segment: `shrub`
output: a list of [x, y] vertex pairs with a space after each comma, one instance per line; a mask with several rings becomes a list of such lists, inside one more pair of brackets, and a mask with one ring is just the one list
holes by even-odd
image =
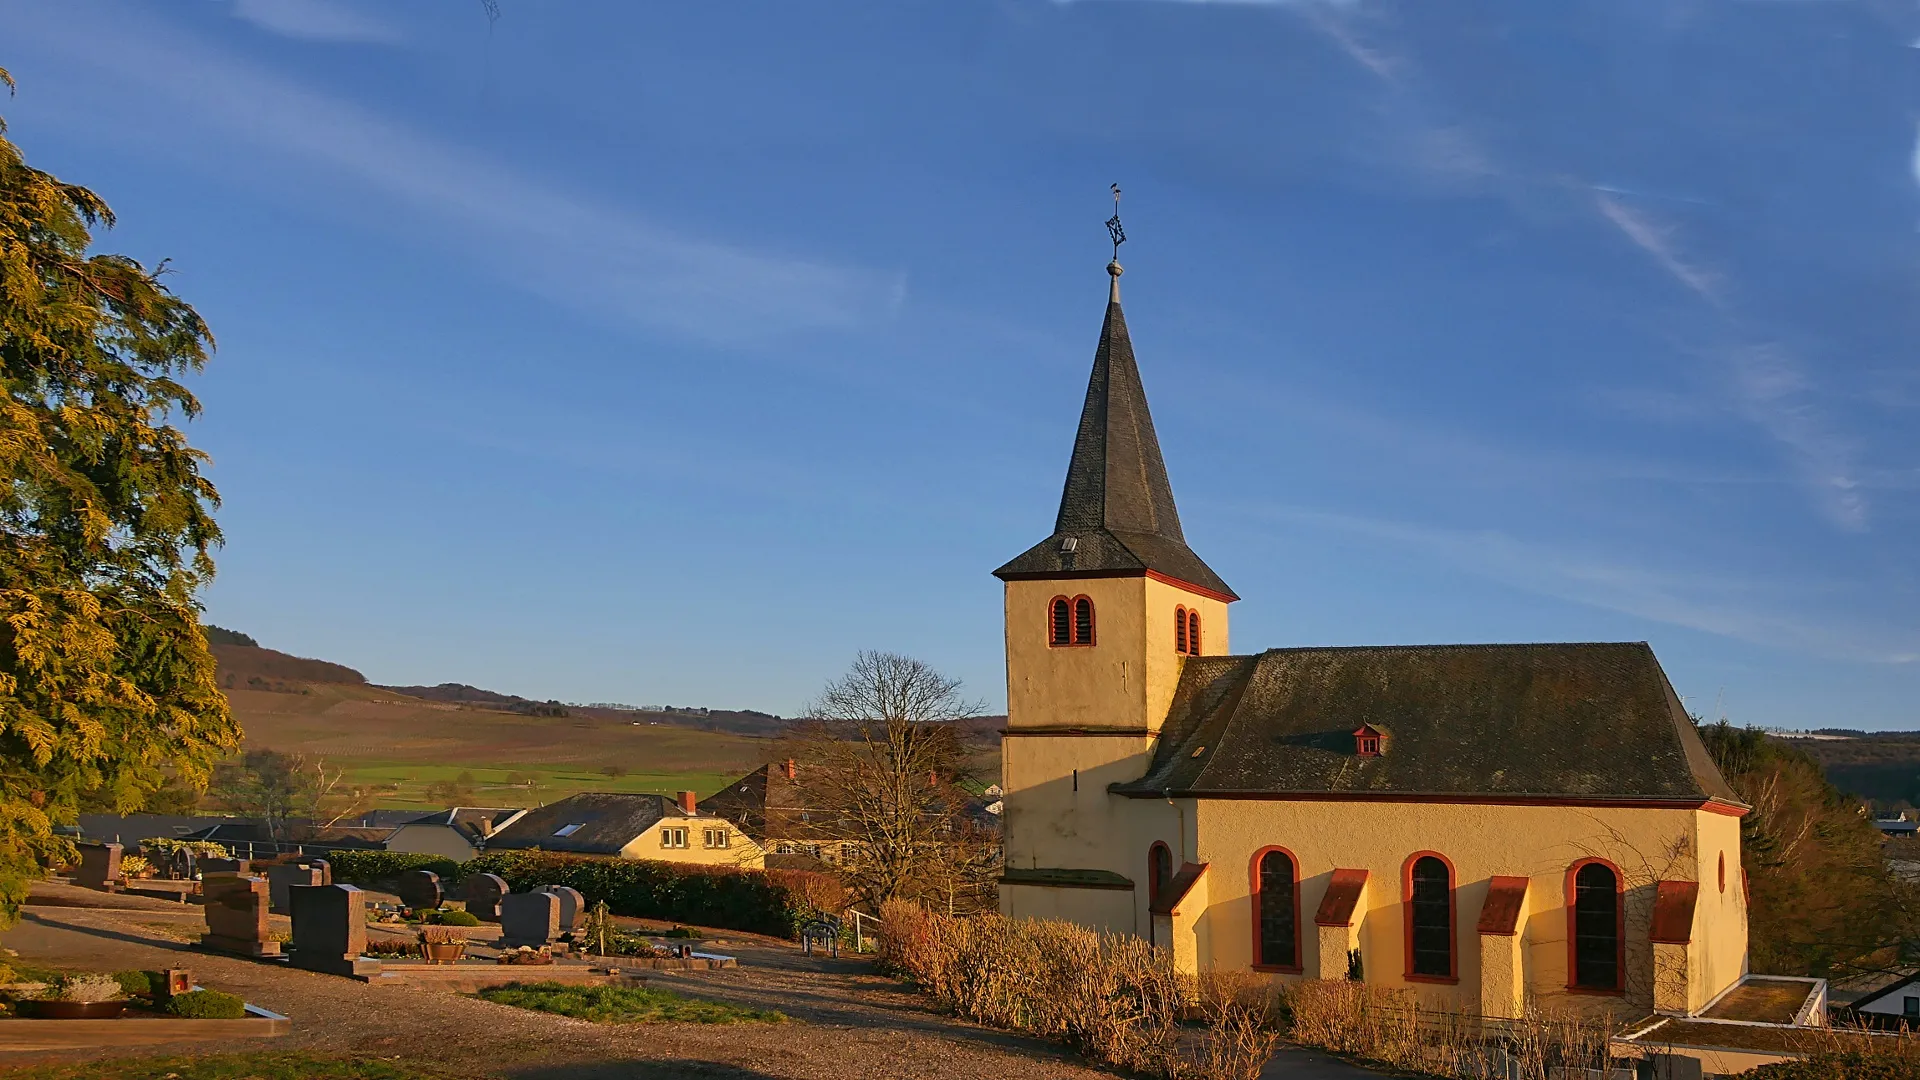
[[801, 872], [773, 873], [727, 867], [699, 867], [649, 860], [634, 860], [534, 851], [489, 852], [461, 866], [464, 874], [484, 872], [500, 875], [514, 892], [528, 891], [549, 885], [570, 886], [590, 902], [604, 900], [615, 915], [667, 920], [792, 938], [797, 925], [815, 910], [810, 899], [826, 895], [828, 889], [807, 879], [826, 876]]
[[445, 881], [456, 881], [463, 876], [463, 864], [444, 856], [376, 850], [340, 850], [327, 855], [334, 881], [338, 883], [371, 886], [395, 883], [404, 872], [417, 869], [436, 873]]
[[158, 974], [145, 971], [129, 970], [114, 973], [114, 978], [126, 996], [144, 996], [152, 994], [154, 985], [162, 980]]
[[142, 840], [139, 845], [142, 852], [150, 858], [157, 856], [162, 859], [170, 858], [176, 851], [184, 849], [192, 852], [196, 859], [207, 858], [231, 858], [229, 850], [218, 842], [199, 840], [190, 840], [168, 837], [155, 837]]
[[121, 873], [124, 878], [132, 878], [152, 872], [153, 866], [147, 858], [137, 854], [128, 854], [122, 856], [120, 864]]
[[426, 924], [465, 927], [474, 927], [482, 924], [482, 920], [470, 912], [459, 909], [441, 909], [423, 914], [422, 922]]
[[165, 1007], [170, 1014], [184, 1018], [203, 1019], [243, 1019], [246, 1014], [243, 1000], [235, 995], [213, 990], [202, 989], [171, 997]]
[[42, 994], [43, 999], [68, 1002], [97, 1002], [121, 1000], [124, 996], [120, 982], [115, 976], [97, 973], [83, 973], [58, 976]]

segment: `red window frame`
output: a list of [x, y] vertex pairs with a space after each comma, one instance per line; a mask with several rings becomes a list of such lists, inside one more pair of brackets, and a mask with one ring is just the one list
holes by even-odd
[[[1249, 869], [1252, 936], [1251, 966], [1255, 971], [1297, 974], [1303, 973], [1303, 947], [1300, 902], [1300, 862], [1291, 850], [1279, 845], [1269, 845], [1258, 849], [1253, 855]], [[1262, 952], [1261, 907], [1261, 864], [1267, 855], [1276, 852], [1285, 855], [1292, 866], [1293, 949], [1294, 963], [1290, 965], [1265, 965], [1258, 962]]]
[[1188, 654], [1186, 608], [1182, 605], [1175, 607], [1175, 650], [1177, 655], [1184, 655]]
[[[1625, 928], [1624, 877], [1617, 865], [1603, 858], [1587, 857], [1575, 861], [1566, 872], [1563, 895], [1567, 922], [1567, 990], [1572, 994], [1606, 996], [1623, 994], [1626, 970], [1625, 957]], [[1615, 920], [1616, 952], [1615, 985], [1612, 989], [1577, 986], [1577, 954], [1576, 877], [1582, 867], [1595, 864], [1605, 866], [1613, 875], [1615, 883]]]
[[1189, 609], [1187, 613], [1188, 627], [1187, 633], [1188, 655], [1198, 656], [1202, 654], [1201, 643], [1201, 618], [1197, 609]]
[[[1049, 600], [1046, 606], [1044, 631], [1049, 647], [1058, 648], [1092, 646], [1095, 642], [1095, 634], [1097, 610], [1091, 598], [1084, 593], [1075, 596], [1057, 595]], [[1067, 631], [1066, 640], [1061, 640], [1057, 632], [1056, 613], [1060, 604], [1066, 604]], [[1086, 606], [1087, 617], [1084, 635], [1080, 617], [1080, 606], [1083, 602]]]
[[[1449, 859], [1437, 851], [1426, 850], [1413, 853], [1405, 861], [1401, 872], [1403, 927], [1403, 978], [1410, 982], [1441, 984], [1458, 984], [1459, 952], [1457, 878], [1455, 868]], [[1449, 974], [1445, 976], [1417, 974], [1413, 971], [1413, 869], [1420, 860], [1431, 857], [1441, 862], [1447, 871], [1447, 892], [1449, 912]]]

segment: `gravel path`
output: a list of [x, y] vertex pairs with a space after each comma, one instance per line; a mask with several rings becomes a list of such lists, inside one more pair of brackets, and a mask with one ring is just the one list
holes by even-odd
[[[293, 1034], [257, 1046], [422, 1060], [461, 1075], [529, 1080], [660, 1080], [698, 1077], [725, 1080], [879, 1078], [978, 1080], [982, 1077], [1111, 1078], [1043, 1041], [969, 1025], [933, 1012], [908, 987], [873, 974], [865, 961], [808, 959], [791, 947], [739, 943], [727, 949], [743, 961], [738, 969], [700, 973], [653, 973], [649, 984], [707, 998], [781, 1010], [801, 1022], [781, 1025], [597, 1024], [513, 1008], [447, 993], [386, 987], [202, 952], [183, 942], [204, 926], [198, 907], [115, 896], [113, 909], [49, 905], [76, 897], [39, 888], [24, 920], [0, 939], [27, 960], [101, 969], [188, 967], [204, 983], [293, 1018]], [[1317, 1055], [1288, 1050], [1265, 1073], [1276, 1080], [1354, 1080], [1375, 1075]], [[0, 1065], [88, 1058], [85, 1054], [0, 1054]], [[141, 1054], [212, 1052], [208, 1043], [143, 1049]]]

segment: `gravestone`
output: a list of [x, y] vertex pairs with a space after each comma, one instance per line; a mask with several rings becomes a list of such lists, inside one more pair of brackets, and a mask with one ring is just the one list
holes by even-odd
[[331, 863], [325, 858], [312, 858], [303, 860], [319, 870], [321, 874], [321, 885], [335, 885]]
[[439, 877], [435, 872], [417, 869], [404, 872], [398, 880], [398, 896], [406, 907], [417, 910], [433, 910], [440, 907], [444, 897]]
[[202, 889], [207, 930], [201, 941], [203, 948], [252, 957], [280, 955], [280, 945], [270, 939], [268, 923], [269, 894], [268, 883], [261, 878], [225, 873], [203, 874]]
[[501, 943], [502, 948], [550, 945], [559, 938], [562, 901], [555, 893], [539, 892], [505, 895], [500, 903]]
[[466, 910], [483, 921], [501, 922], [501, 899], [508, 894], [508, 887], [505, 881], [497, 875], [482, 873], [471, 875], [465, 882]]
[[168, 872], [172, 879], [186, 881], [194, 880], [196, 869], [196, 857], [190, 849], [180, 848], [174, 851], [168, 861]]
[[247, 875], [251, 869], [249, 860], [233, 858], [210, 857], [200, 860], [199, 869], [203, 876], [224, 873]]
[[298, 886], [322, 886], [326, 884], [324, 866], [315, 866], [312, 860], [303, 860], [296, 862], [270, 865], [266, 869], [266, 878], [269, 884], [273, 912], [285, 914], [291, 911], [291, 888]]
[[79, 843], [81, 860], [74, 877], [75, 885], [111, 892], [117, 890], [124, 882], [121, 870], [123, 845], [116, 843]]
[[537, 891], [554, 894], [560, 900], [560, 914], [559, 933], [564, 935], [572, 933], [576, 928], [585, 909], [584, 897], [575, 889], [565, 886], [547, 886]]
[[293, 927], [290, 962], [295, 966], [324, 973], [354, 976], [377, 975], [380, 969], [380, 961], [363, 956], [367, 942], [367, 896], [362, 890], [350, 885], [290, 885], [289, 896]]

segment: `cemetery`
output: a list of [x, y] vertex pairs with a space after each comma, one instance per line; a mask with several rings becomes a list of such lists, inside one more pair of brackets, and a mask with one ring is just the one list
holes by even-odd
[[285, 1035], [291, 1025], [288, 1019], [229, 994], [199, 985], [188, 968], [102, 973], [14, 964], [8, 981], [0, 985], [0, 1051], [48, 1050], [100, 1046], [138, 1046], [189, 1041], [224, 1041]]

